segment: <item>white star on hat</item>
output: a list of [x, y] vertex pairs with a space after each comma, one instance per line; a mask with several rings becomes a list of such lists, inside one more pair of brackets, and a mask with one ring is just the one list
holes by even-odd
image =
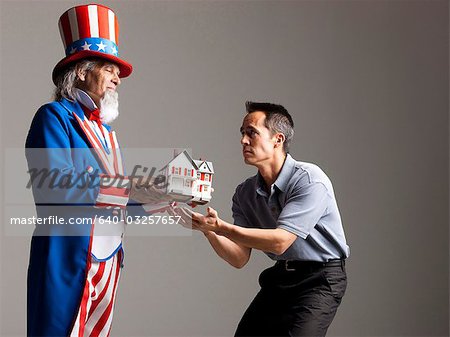
[[98, 47], [98, 51], [102, 50], [105, 51], [106, 44], [105, 46], [101, 40], [100, 44], [96, 44]]
[[86, 40], [85, 43], [85, 44], [81, 46], [83, 49], [84, 50], [90, 50], [90, 46], [93, 44], [88, 44]]
[[115, 54], [117, 54], [118, 51], [117, 50], [115, 46], [114, 46], [110, 49], [112, 49], [112, 53]]

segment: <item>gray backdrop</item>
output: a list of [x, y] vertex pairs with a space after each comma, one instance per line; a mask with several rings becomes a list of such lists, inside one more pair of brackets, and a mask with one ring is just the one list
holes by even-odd
[[[324, 169], [333, 181], [351, 251], [348, 263], [349, 284], [346, 296], [329, 331], [330, 336], [448, 336], [449, 200], [448, 91], [449, 1], [157, 1], [104, 1], [118, 13], [121, 31], [120, 54], [134, 65], [134, 74], [120, 86], [121, 115], [115, 126], [123, 147], [191, 147], [195, 156], [213, 160], [216, 169], [213, 205], [225, 219], [230, 219], [230, 200], [236, 185], [256, 170], [244, 165], [241, 157], [238, 132], [244, 112], [244, 102], [249, 99], [281, 103], [290, 111], [297, 126], [292, 152], [295, 158], [316, 163]], [[272, 263], [263, 253], [254, 252], [250, 262], [243, 270], [236, 270], [217, 258], [201, 234], [183, 237], [129, 237], [126, 241], [126, 260], [119, 290], [112, 336], [230, 336], [247, 305], [258, 290], [257, 279], [259, 272]], [[64, 11], [79, 2], [69, 1], [1, 1], [0, 32], [1, 140], [3, 149], [22, 147], [33, 115], [37, 108], [50, 99], [52, 88], [50, 75], [54, 65], [64, 56], [56, 21]], [[25, 334], [26, 274], [30, 237], [3, 234], [1, 240], [1, 336], [20, 336]], [[2, 206], [9, 196], [1, 193]], [[1, 171], [2, 183], [8, 179]]]

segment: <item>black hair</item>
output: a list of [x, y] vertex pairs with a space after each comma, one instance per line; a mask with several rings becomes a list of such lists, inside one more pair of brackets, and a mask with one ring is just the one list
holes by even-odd
[[271, 103], [263, 102], [257, 102], [247, 101], [245, 104], [247, 113], [251, 113], [253, 112], [260, 111], [264, 113], [266, 117], [265, 121], [265, 125], [269, 130], [273, 134], [277, 133], [281, 133], [285, 136], [285, 140], [283, 144], [283, 148], [286, 153], [290, 152], [289, 151], [290, 143], [293, 137], [294, 133], [294, 123], [292, 118], [288, 111], [281, 105]]

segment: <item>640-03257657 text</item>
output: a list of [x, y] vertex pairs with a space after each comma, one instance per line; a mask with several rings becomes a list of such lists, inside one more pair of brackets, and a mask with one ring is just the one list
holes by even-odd
[[[161, 214], [163, 215], [155, 215], [133, 216], [128, 215], [125, 217], [126, 223], [130, 223], [146, 225], [167, 224], [178, 224], [182, 216], [177, 216], [167, 215]], [[121, 221], [121, 217], [117, 216], [98, 216], [96, 219], [97, 222], [102, 224], [105, 223], [117, 223]]]

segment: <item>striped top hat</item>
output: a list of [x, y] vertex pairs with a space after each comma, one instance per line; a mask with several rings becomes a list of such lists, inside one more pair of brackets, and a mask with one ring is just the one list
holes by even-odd
[[76, 6], [66, 11], [59, 19], [59, 28], [64, 45], [66, 56], [55, 66], [52, 76], [54, 83], [60, 70], [76, 61], [92, 57], [96, 57], [101, 58], [116, 64], [120, 68], [120, 73], [119, 77], [126, 77], [130, 75], [132, 71], [132, 65], [125, 61], [119, 58], [118, 47], [119, 28], [117, 17], [111, 9], [105, 6], [97, 4], [91, 4]]

